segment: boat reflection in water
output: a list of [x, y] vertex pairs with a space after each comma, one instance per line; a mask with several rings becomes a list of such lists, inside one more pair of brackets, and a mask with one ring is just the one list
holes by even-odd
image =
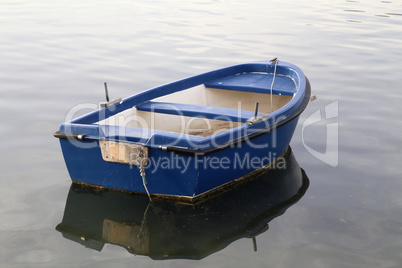
[[123, 247], [133, 254], [146, 255], [153, 259], [172, 259], [176, 258], [191, 259], [201, 259], [224, 248], [233, 242], [243, 237], [252, 238], [256, 251], [256, 242], [255, 237], [268, 229], [268, 223], [273, 219], [283, 214], [287, 208], [294, 204], [303, 196], [309, 185], [309, 181], [305, 173], [299, 166], [290, 149], [281, 165], [259, 174], [230, 190], [196, 204], [184, 204], [161, 200], [154, 200], [150, 202], [147, 196], [108, 190], [73, 184], [70, 188], [62, 221], [56, 228], [64, 237], [96, 250], [101, 251], [105, 243], [115, 244]]

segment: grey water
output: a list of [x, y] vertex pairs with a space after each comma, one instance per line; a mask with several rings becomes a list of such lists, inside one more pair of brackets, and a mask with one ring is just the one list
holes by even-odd
[[[322, 1], [217, 1], [102, 1], [0, 0], [0, 156], [0, 267], [168, 267], [362, 267], [400, 267], [402, 263], [402, 124], [401, 95], [402, 52], [402, 1]], [[283, 214], [270, 221], [268, 230], [257, 237], [257, 252], [249, 238], [240, 238], [200, 260], [154, 260], [146, 256], [132, 254], [122, 247], [108, 242], [99, 252], [65, 238], [55, 228], [62, 220], [71, 183], [57, 139], [52, 136], [59, 124], [104, 100], [103, 82], [107, 81], [111, 98], [124, 97], [168, 82], [229, 65], [274, 57], [298, 65], [311, 81], [313, 99], [301, 117], [291, 143], [293, 155], [308, 176], [310, 185], [303, 197]]]

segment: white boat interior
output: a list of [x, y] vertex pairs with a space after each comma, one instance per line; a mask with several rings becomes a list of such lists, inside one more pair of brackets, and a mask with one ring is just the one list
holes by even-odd
[[[170, 94], [150, 100], [155, 108], [159, 104], [164, 105], [165, 111], [158, 111], [154, 109], [146, 109], [140, 105], [133, 107], [108, 118], [97, 123], [99, 124], [148, 129], [161, 130], [204, 137], [219, 133], [239, 126], [245, 124], [244, 120], [233, 120], [234, 116], [230, 116], [225, 112], [235, 113], [229, 109], [236, 110], [239, 115], [246, 110], [248, 114], [253, 114], [256, 106], [256, 102], [258, 102], [258, 112], [269, 114], [287, 104], [294, 96], [272, 94], [272, 107], [270, 94], [223, 89], [207, 88], [203, 84], [198, 86]], [[192, 105], [192, 112], [190, 116], [183, 111], [183, 105]], [[211, 111], [211, 107], [217, 114], [211, 118], [211, 113], [208, 118], [204, 112], [207, 108]]]

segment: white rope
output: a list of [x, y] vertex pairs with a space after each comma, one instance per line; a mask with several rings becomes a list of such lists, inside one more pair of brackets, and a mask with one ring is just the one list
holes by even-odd
[[275, 79], [276, 74], [276, 70], [277, 64], [279, 60], [276, 59], [278, 58], [275, 58], [269, 62], [271, 62], [271, 64], [275, 64], [274, 69], [273, 79], [271, 84], [270, 93], [271, 110], [271, 112], [272, 114], [274, 110], [273, 109], [273, 87]]
[[143, 152], [139, 151], [137, 157], [137, 159], [139, 163], [140, 174], [142, 179], [143, 185], [145, 189], [150, 201], [152, 201], [151, 197], [146, 185], [146, 176], [144, 166], [144, 162], [147, 159], [143, 158], [142, 153]]
[[152, 199], [146, 185], [147, 181], [146, 183], [145, 171], [143, 165], [141, 165], [140, 168], [140, 173], [143, 181], [143, 185], [146, 191], [150, 201], [152, 201]]

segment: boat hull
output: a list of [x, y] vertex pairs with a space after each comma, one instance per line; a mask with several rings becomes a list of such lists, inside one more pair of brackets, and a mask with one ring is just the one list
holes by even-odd
[[[145, 169], [147, 187], [150, 193], [162, 197], [189, 200], [200, 198], [205, 194], [215, 190], [248, 174], [261, 168], [265, 168], [279, 159], [288, 147], [298, 121], [298, 116], [286, 124], [251, 139], [221, 150], [215, 151], [206, 155], [189, 154], [150, 148], [149, 153], [149, 164]], [[94, 147], [92, 141], [80, 141], [81, 145], [71, 142], [67, 139], [60, 139], [63, 155], [71, 178], [74, 182], [138, 193], [146, 193], [138, 166], [109, 162], [103, 160], [99, 143]], [[86, 142], [92, 146], [85, 146]]]

